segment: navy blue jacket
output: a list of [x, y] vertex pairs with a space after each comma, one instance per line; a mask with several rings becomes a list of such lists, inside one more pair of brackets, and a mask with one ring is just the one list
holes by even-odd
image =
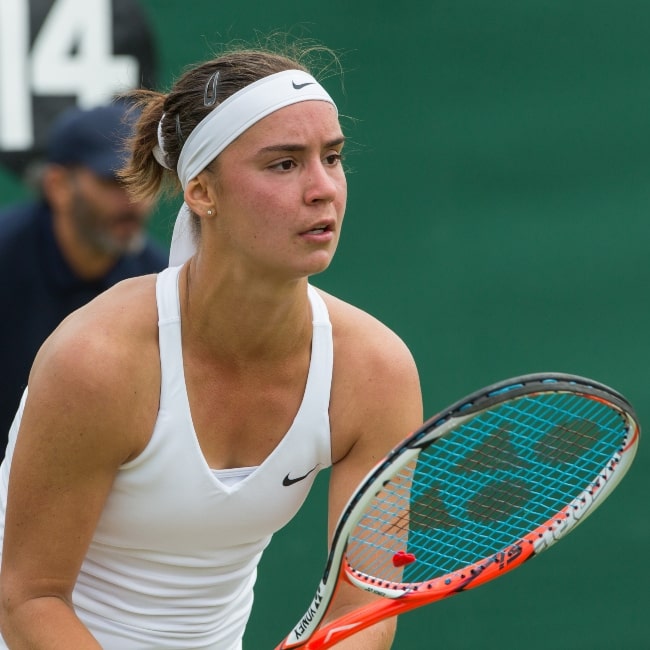
[[126, 278], [160, 271], [167, 266], [167, 254], [162, 247], [148, 240], [146, 247], [138, 254], [123, 256], [103, 278], [91, 282], [78, 278], [64, 260], [54, 238], [50, 209], [45, 202], [34, 202], [17, 206], [0, 212], [0, 460], [4, 455], [7, 435], [29, 375], [32, 363], [37, 351], [48, 336], [68, 314], [87, 303], [109, 287]]

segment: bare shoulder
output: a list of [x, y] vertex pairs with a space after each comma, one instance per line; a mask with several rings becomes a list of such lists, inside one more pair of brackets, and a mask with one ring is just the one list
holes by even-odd
[[66, 318], [47, 340], [36, 359], [35, 370], [39, 370], [42, 364], [55, 362], [68, 364], [67, 369], [74, 372], [79, 371], [90, 377], [100, 368], [101, 373], [122, 372], [135, 363], [142, 352], [140, 347], [155, 333], [157, 322], [155, 295], [155, 280], [153, 276], [144, 276], [123, 281], [108, 290], [95, 299]]
[[416, 364], [409, 348], [397, 333], [369, 313], [323, 292], [332, 322], [334, 339], [338, 356], [342, 351], [346, 365], [342, 368], [344, 376], [348, 374], [366, 379], [379, 375], [385, 379], [406, 379], [417, 375]]
[[[157, 314], [155, 298], [155, 276], [144, 276], [121, 282], [66, 318], [44, 344], [36, 357], [29, 380], [29, 402], [38, 403], [40, 412], [47, 410], [53, 417], [59, 415], [71, 431], [77, 423], [89, 424], [88, 431], [95, 431], [133, 431], [130, 418], [147, 418], [159, 385], [159, 369], [157, 339]], [[124, 439], [125, 448], [131, 446], [135, 441]]]
[[372, 444], [376, 444], [376, 455], [385, 453], [400, 439], [422, 422], [422, 402], [418, 370], [411, 351], [399, 335], [370, 314], [328, 294], [322, 293], [328, 307], [332, 324], [335, 350], [332, 395], [332, 420], [340, 435], [333, 436], [333, 451], [336, 459], [344, 456], [351, 447], [364, 440], [367, 431], [374, 431]]

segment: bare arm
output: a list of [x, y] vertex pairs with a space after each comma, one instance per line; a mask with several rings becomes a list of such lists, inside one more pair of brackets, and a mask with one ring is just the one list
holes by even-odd
[[[354, 490], [374, 465], [405, 437], [421, 425], [423, 417], [421, 391], [416, 366], [409, 351], [398, 337], [369, 317], [363, 315], [352, 323], [349, 339], [340, 342], [340, 349], [336, 349], [335, 360], [344, 358], [345, 369], [336, 370], [331, 412], [334, 462], [331, 474], [329, 497], [329, 534], [331, 539], [340, 514]], [[391, 647], [396, 629], [396, 619], [389, 619], [364, 630], [336, 645], [340, 649], [387, 650]], [[327, 619], [331, 620], [376, 598], [372, 595], [346, 584], [338, 592]], [[368, 341], [364, 346], [352, 343], [356, 339]], [[359, 337], [354, 336], [354, 331], [359, 331]]]
[[98, 321], [78, 318], [47, 342], [37, 357], [30, 379], [29, 392], [12, 462], [7, 506], [0, 586], [0, 619], [4, 638], [12, 649], [98, 649], [99, 645], [75, 614], [72, 604], [72, 592], [78, 573], [118, 467], [135, 452], [134, 438], [122, 432], [129, 431], [129, 418], [138, 415], [139, 403], [128, 392], [124, 378], [118, 381], [121, 363], [110, 350], [115, 341], [98, 332]]

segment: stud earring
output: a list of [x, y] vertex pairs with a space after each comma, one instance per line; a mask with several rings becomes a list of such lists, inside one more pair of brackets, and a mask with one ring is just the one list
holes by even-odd
[[210, 216], [212, 216], [213, 212], [211, 209], [208, 209], [207, 211], [207, 215]]

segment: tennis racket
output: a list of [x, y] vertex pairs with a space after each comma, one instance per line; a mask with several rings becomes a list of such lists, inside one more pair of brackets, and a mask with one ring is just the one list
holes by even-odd
[[[580, 376], [552, 373], [527, 375], [492, 385], [463, 399], [432, 418], [399, 445], [367, 475], [349, 501], [338, 522], [322, 580], [307, 611], [276, 650], [293, 648], [324, 649], [378, 621], [479, 586], [508, 572], [548, 548], [583, 521], [610, 494], [631, 465], [641, 432], [634, 411], [625, 398], [606, 386]], [[342, 580], [381, 597], [340, 618], [320, 625]]]

